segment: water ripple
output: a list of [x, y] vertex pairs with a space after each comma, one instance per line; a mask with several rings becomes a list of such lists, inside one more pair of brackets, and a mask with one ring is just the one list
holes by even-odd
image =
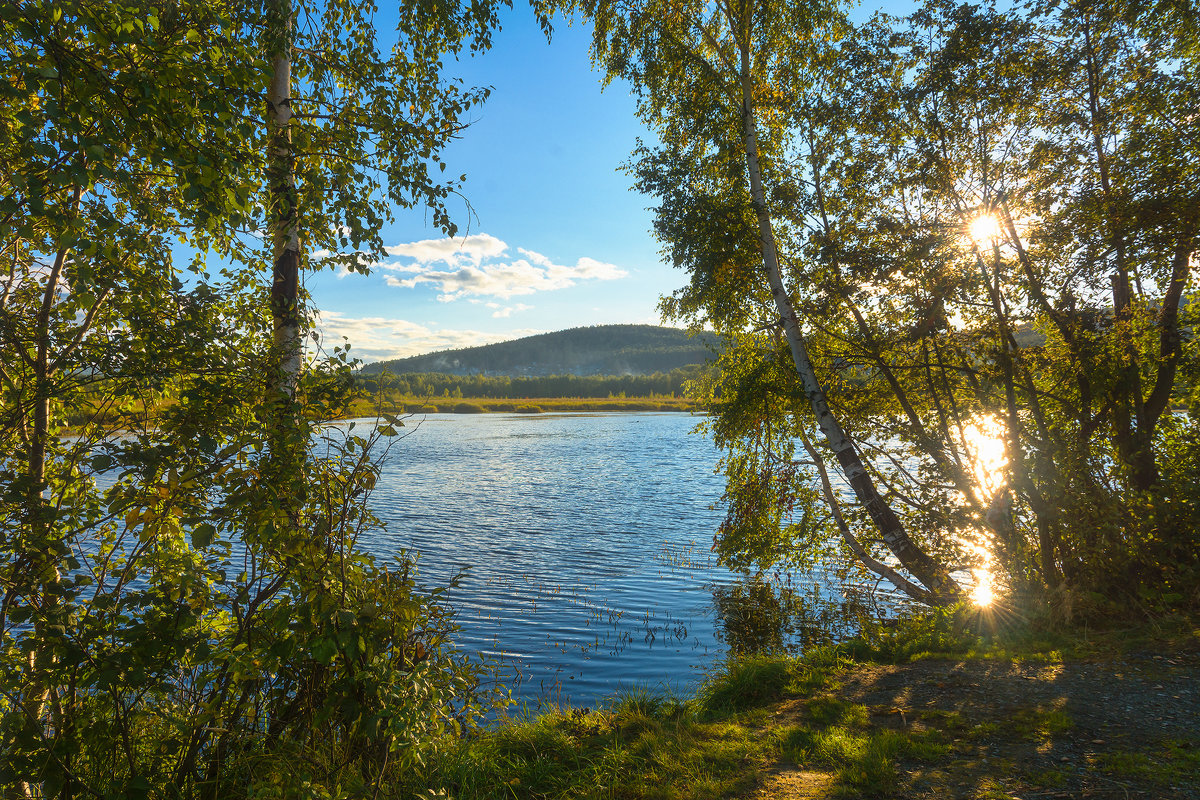
[[534, 702], [541, 697], [587, 705], [618, 688], [639, 685], [682, 688], [696, 680], [698, 669], [722, 652], [707, 611], [712, 601], [708, 586], [730, 582], [731, 575], [714, 565], [707, 546], [721, 516], [710, 508], [722, 495], [722, 479], [713, 472], [719, 453], [706, 437], [689, 433], [697, 420], [681, 414], [430, 415], [388, 453], [372, 504], [388, 529], [361, 544], [385, 558], [402, 548], [421, 552], [421, 580], [439, 586], [465, 567], [467, 575], [447, 596], [460, 615], [459, 647], [500, 657], [514, 673], [517, 700]]

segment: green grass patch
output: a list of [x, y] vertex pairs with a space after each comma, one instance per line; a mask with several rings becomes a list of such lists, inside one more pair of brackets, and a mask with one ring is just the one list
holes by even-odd
[[817, 690], [830, 686], [836, 672], [848, 662], [836, 647], [815, 649], [801, 659], [779, 654], [759, 654], [727, 659], [708, 675], [706, 682], [697, 692], [696, 700], [700, 708], [712, 714], [740, 712], [773, 703], [788, 695], [808, 695]]
[[781, 698], [793, 678], [796, 660], [784, 656], [764, 655], [755, 655], [730, 660], [722, 665], [719, 670], [711, 674], [697, 696], [700, 707], [711, 712], [737, 712], [776, 701]]
[[1012, 739], [1036, 742], [1047, 742], [1065, 734], [1073, 728], [1074, 724], [1067, 712], [1060, 706], [1035, 706], [1016, 710], [1006, 714], [1003, 719], [991, 719], [978, 723], [965, 731], [965, 736], [968, 740], [999, 739]]
[[956, 710], [935, 709], [920, 709], [915, 712], [918, 719], [942, 729], [957, 732], [966, 730], [968, 723], [962, 713]]
[[896, 619], [865, 624], [862, 634], [840, 645], [842, 651], [856, 660], [900, 664], [926, 659], [980, 659], [1028, 663], [1060, 663], [1065, 660], [1115, 658], [1149, 646], [1188, 649], [1200, 648], [1200, 632], [1193, 617], [1184, 614], [1164, 615], [1148, 620], [1144, 618], [1112, 617], [1068, 624], [1056, 619], [1048, 607], [1033, 606], [1016, 609], [981, 609], [966, 603], [949, 608], [927, 609]]
[[[780, 756], [783, 730], [774, 726], [770, 705], [789, 695], [829, 684], [834, 671], [845, 662], [836, 650], [815, 650], [807, 660], [781, 656], [751, 656], [727, 661], [714, 670], [693, 697], [687, 700], [637, 689], [617, 696], [600, 709], [549, 708], [501, 722], [458, 743], [448, 754], [394, 790], [397, 796], [418, 796], [420, 792], [445, 791], [451, 797], [542, 798], [721, 798], [747, 791], [757, 783], [759, 771]], [[841, 720], [842, 711], [831, 705], [828, 714]]]
[[[851, 654], [866, 660], [910, 661], [941, 652], [957, 658], [1037, 659], [1056, 660], [1095, 646], [1108, 653], [1127, 641], [1118, 631], [1090, 639], [1082, 648], [1069, 631], [980, 633], [952, 614], [936, 612], [875, 631], [852, 643], [813, 649], [801, 659], [780, 655], [755, 655], [729, 659], [714, 668], [691, 699], [636, 690], [619, 696], [597, 709], [550, 708], [503, 722], [455, 743], [445, 757], [405, 775], [392, 789], [390, 797], [435, 797], [437, 791], [454, 798], [711, 798], [743, 796], [757, 785], [765, 768], [781, 758], [831, 775], [835, 797], [891, 798], [911, 789], [909, 774], [917, 768], [926, 784], [947, 789], [969, 780], [973, 797], [1010, 798], [1006, 783], [1014, 777], [1025, 784], [1056, 790], [1070, 786], [1071, 770], [1051, 764], [1023, 773], [1013, 761], [992, 756], [960, 770], [964, 759], [976, 759], [979, 744], [998, 739], [1011, 747], [1038, 747], [1071, 734], [1075, 726], [1062, 703], [1020, 707], [972, 724], [963, 711], [938, 708], [910, 709], [901, 729], [872, 720], [869, 708], [836, 695], [843, 669], [853, 666]], [[1200, 781], [1200, 751], [1193, 742], [1173, 741], [1092, 757], [1093, 766], [1116, 777], [1162, 785], [1193, 785]]]
[[[867, 724], [866, 709], [852, 704], [825, 703], [816, 713], [811, 724], [796, 726], [787, 733], [783, 742], [783, 754], [797, 764], [831, 770], [835, 776], [835, 791], [839, 796], [860, 797], [892, 797], [899, 788], [900, 780], [897, 764], [902, 758], [926, 762], [945, 756], [950, 750], [936, 731], [900, 731], [870, 728]], [[827, 725], [819, 720], [831, 720]]]
[[522, 719], [505, 721], [465, 741], [420, 777], [421, 786], [406, 787], [397, 793], [444, 790], [450, 797], [577, 798], [608, 797], [635, 798], [720, 798], [752, 787], [756, 770], [777, 754], [778, 740], [739, 719], [703, 720], [694, 707], [676, 698], [635, 691], [618, 697], [601, 710], [553, 709]]
[[790, 729], [784, 737], [782, 747], [784, 756], [797, 764], [818, 767], [832, 771], [835, 777], [834, 791], [841, 796], [864, 797], [890, 797], [899, 789], [900, 779], [897, 764], [902, 758], [926, 762], [945, 756], [950, 750], [937, 730], [896, 730], [872, 728], [867, 708], [832, 695], [810, 699], [805, 709], [805, 722]]
[[1006, 733], [1031, 741], [1045, 742], [1062, 735], [1071, 729], [1074, 724], [1064, 709], [1060, 705], [1051, 707], [1041, 706], [1017, 710], [1010, 715], [1002, 730]]
[[1177, 784], [1200, 785], [1200, 741], [1193, 739], [1167, 739], [1147, 746], [1144, 750], [1125, 750], [1106, 753], [1096, 757], [1096, 764], [1104, 771], [1116, 777], [1137, 779], [1160, 785], [1173, 785]]
[[1049, 769], [1026, 772], [1023, 776], [1026, 782], [1034, 786], [1047, 789], [1060, 789], [1067, 786], [1069, 779], [1069, 773], [1063, 769], [1051, 768]]
[[1003, 733], [1003, 728], [1000, 722], [993, 720], [989, 720], [974, 725], [967, 733], [967, 738], [973, 740], [993, 738], [999, 737]]

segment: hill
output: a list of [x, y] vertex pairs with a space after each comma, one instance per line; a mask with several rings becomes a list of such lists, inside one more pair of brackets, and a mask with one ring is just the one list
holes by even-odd
[[685, 330], [645, 325], [604, 325], [576, 328], [487, 345], [439, 352], [370, 364], [363, 367], [363, 373], [438, 373], [463, 376], [468, 375], [523, 377], [558, 375], [592, 376], [599, 375], [650, 375], [704, 363], [713, 357], [713, 348], [719, 341], [715, 335], [691, 335]]

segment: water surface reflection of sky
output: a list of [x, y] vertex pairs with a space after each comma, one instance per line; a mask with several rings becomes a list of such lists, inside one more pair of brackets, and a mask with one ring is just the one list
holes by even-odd
[[429, 585], [444, 584], [460, 568], [468, 573], [448, 597], [459, 611], [461, 647], [502, 656], [521, 670], [516, 695], [528, 701], [545, 694], [586, 705], [622, 686], [685, 687], [699, 678], [698, 670], [723, 653], [710, 617], [711, 585], [728, 583], [733, 576], [716, 566], [709, 550], [721, 513], [710, 507], [722, 496], [723, 478], [713, 473], [719, 454], [708, 438], [690, 432], [697, 418], [676, 414], [429, 415], [391, 448], [371, 504], [388, 525], [388, 529], [362, 544], [382, 557], [403, 548], [421, 551], [421, 579]]

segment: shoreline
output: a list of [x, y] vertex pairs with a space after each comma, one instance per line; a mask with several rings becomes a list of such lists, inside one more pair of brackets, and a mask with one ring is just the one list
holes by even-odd
[[380, 413], [395, 414], [433, 413], [456, 414], [512, 413], [534, 414], [552, 412], [664, 412], [681, 413], [705, 411], [703, 405], [686, 398], [525, 398], [521, 399], [471, 398], [407, 398], [382, 401], [359, 397], [349, 404], [339, 419], [375, 416]]
[[1132, 797], [1200, 798], [1200, 699], [1194, 676], [1200, 665], [1200, 628], [1192, 615], [1128, 627], [1115, 619], [1108, 631], [1085, 627], [1040, 629], [1036, 624], [1000, 632], [981, 614], [959, 616], [948, 632], [930, 616], [908, 620], [900, 627], [797, 655], [746, 655], [716, 664], [701, 688], [681, 696], [639, 689], [616, 695], [592, 709], [549, 703], [500, 720], [459, 740], [457, 745], [393, 788], [407, 796], [588, 798], [598, 796], [726, 800], [833, 800], [846, 797], [875, 798], [1022, 800], [1033, 797], [1121, 800]]

